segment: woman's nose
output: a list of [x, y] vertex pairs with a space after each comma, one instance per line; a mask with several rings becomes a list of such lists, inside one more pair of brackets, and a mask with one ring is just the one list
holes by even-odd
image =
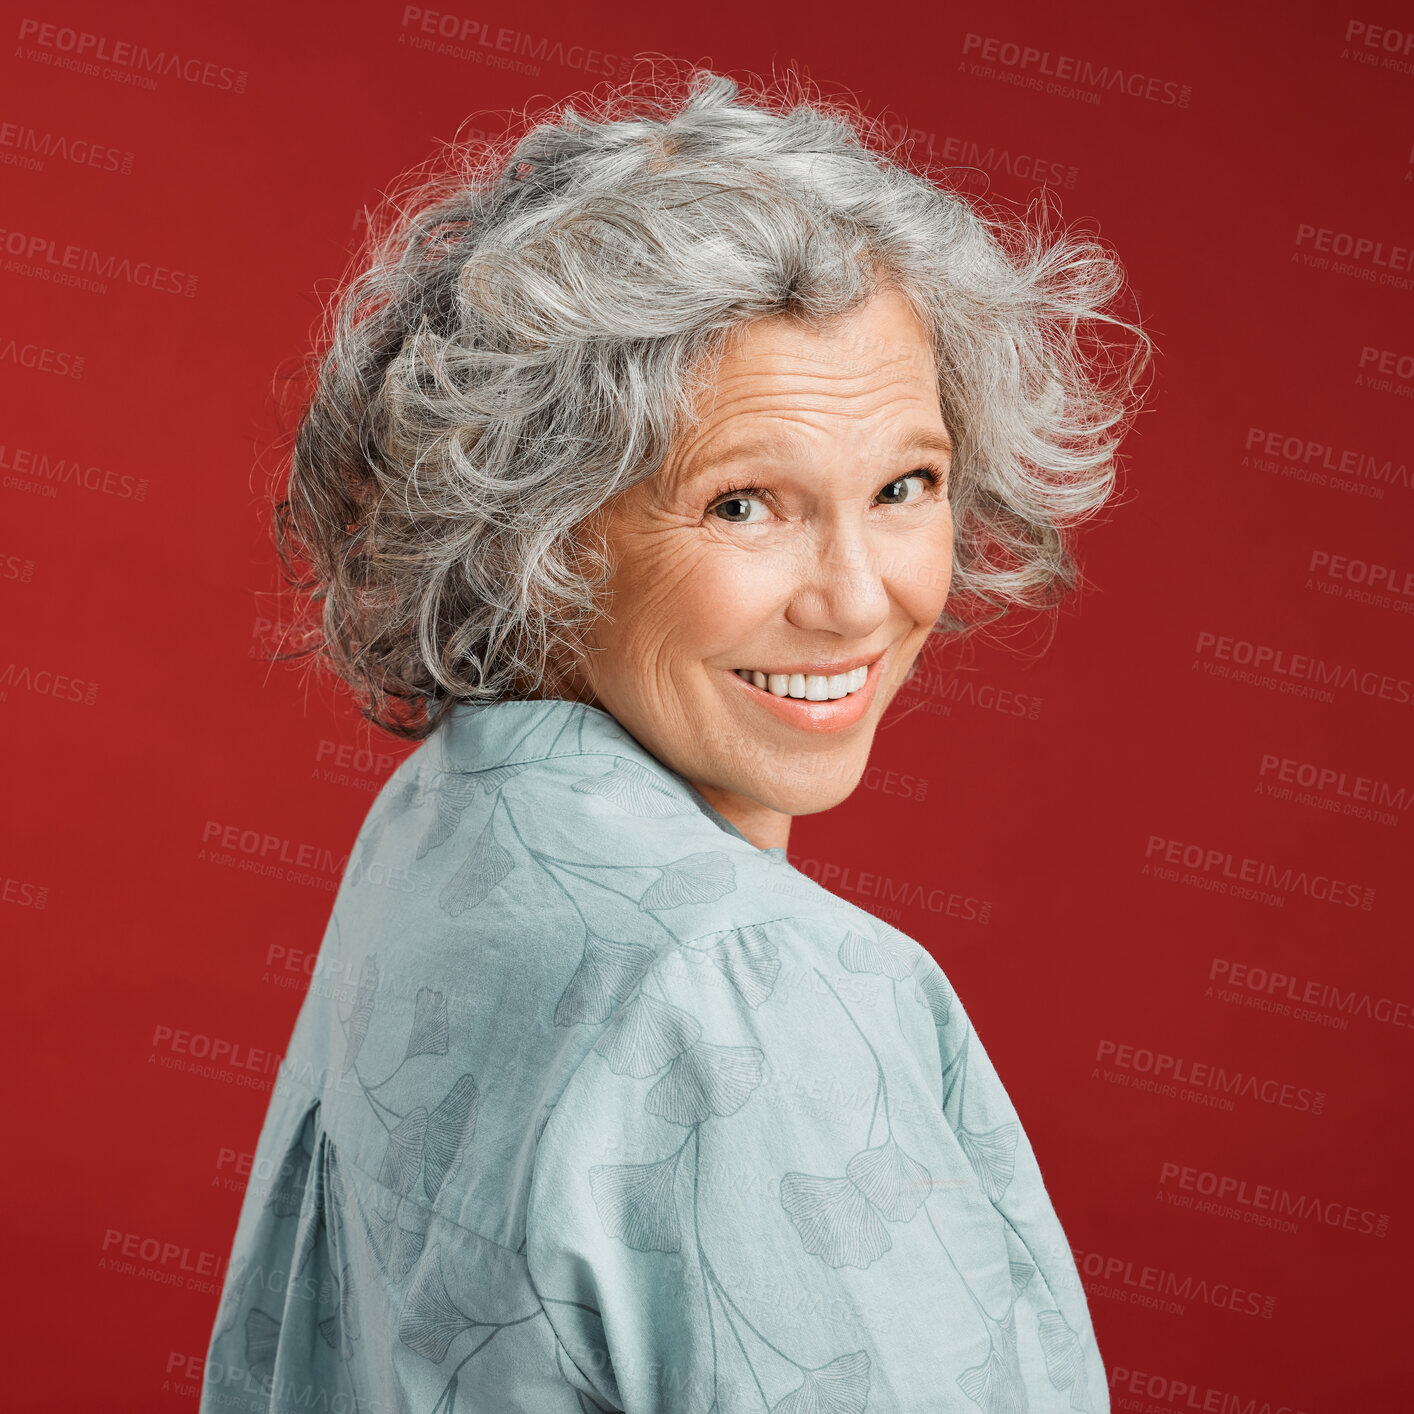
[[795, 552], [796, 587], [788, 617], [797, 627], [831, 631], [845, 638], [865, 638], [888, 617], [889, 605], [881, 547], [872, 544], [863, 528], [832, 526], [802, 539]]

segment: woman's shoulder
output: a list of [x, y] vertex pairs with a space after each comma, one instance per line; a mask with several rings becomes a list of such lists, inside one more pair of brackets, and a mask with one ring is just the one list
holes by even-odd
[[831, 897], [786, 864], [779, 851], [760, 851], [712, 811], [683, 778], [662, 765], [606, 714], [573, 703], [497, 703], [517, 711], [470, 718], [458, 714], [398, 767], [368, 812], [346, 872], [350, 890], [371, 883], [426, 902], [447, 919], [469, 921], [504, 904], [508, 893], [522, 905], [534, 895], [573, 900], [583, 908], [614, 911], [627, 902], [642, 924], [661, 918], [675, 934], [704, 932], [750, 908], [753, 895], [787, 896], [818, 905]]
[[828, 961], [846, 979], [881, 978], [918, 996], [942, 1025], [957, 1012], [951, 986], [921, 943], [792, 867], [783, 849], [759, 850], [606, 714], [568, 702], [503, 704], [517, 711], [467, 720], [461, 716], [399, 766], [371, 810], [348, 871], [347, 888], [382, 884], [380, 892], [420, 901], [440, 922], [503, 926], [533, 915], [585, 935], [588, 953], [610, 940], [657, 954], [665, 966], [673, 951], [691, 945], [729, 953], [754, 935], [788, 958], [797, 970]]

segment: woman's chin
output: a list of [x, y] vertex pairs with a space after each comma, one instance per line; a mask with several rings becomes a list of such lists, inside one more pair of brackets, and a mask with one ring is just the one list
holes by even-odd
[[[764, 764], [760, 772], [731, 788], [768, 809], [789, 816], [806, 816], [830, 810], [848, 798], [858, 786], [866, 763], [850, 754], [835, 760], [825, 754], [810, 762], [786, 761]], [[733, 774], [740, 777], [739, 765]]]

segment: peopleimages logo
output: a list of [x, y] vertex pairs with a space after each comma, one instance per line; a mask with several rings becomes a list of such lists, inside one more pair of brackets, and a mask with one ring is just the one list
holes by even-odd
[[[1387, 1237], [1390, 1215], [1315, 1194], [1297, 1193], [1278, 1187], [1170, 1161], [1161, 1162], [1159, 1188], [1175, 1190], [1170, 1196], [1192, 1195], [1194, 1202], [1173, 1204], [1207, 1212], [1196, 1200], [1208, 1199], [1214, 1207], [1236, 1210], [1237, 1219], [1253, 1226], [1273, 1227], [1283, 1231], [1297, 1231], [1295, 1219], [1313, 1220], [1324, 1225], [1378, 1238]], [[1215, 1215], [1231, 1217], [1234, 1212], [1220, 1211]]]
[[1298, 1018], [1301, 1009], [1310, 1008], [1336, 1014], [1341, 1018], [1356, 1017], [1402, 1028], [1414, 1029], [1414, 1002], [1376, 995], [1353, 987], [1346, 989], [1319, 979], [1307, 978], [1226, 958], [1214, 957], [1210, 966], [1208, 992], [1225, 987], [1263, 1005], [1262, 1009], [1279, 1007], [1285, 1012], [1296, 1006]]
[[1414, 706], [1414, 682], [1382, 672], [1339, 663], [1332, 664], [1311, 655], [1203, 630], [1199, 631], [1195, 645], [1194, 669], [1201, 667], [1209, 676], [1225, 677], [1252, 685], [1276, 688], [1282, 692], [1328, 702], [1333, 700], [1332, 687], [1404, 706]]
[[964, 60], [980, 60], [1031, 79], [1027, 86], [1051, 92], [1053, 87], [1069, 83], [1099, 93], [1119, 93], [1136, 99], [1182, 108], [1188, 107], [1192, 92], [1191, 86], [1111, 65], [1000, 39], [968, 32], [963, 38], [962, 53]]
[[70, 283], [100, 293], [106, 293], [106, 281], [125, 283], [163, 293], [194, 297], [199, 277], [152, 262], [103, 253], [71, 243], [60, 246], [56, 239], [43, 234], [0, 228], [0, 251], [10, 258], [4, 268], [12, 273], [50, 279], [57, 283]]
[[1195, 1302], [1237, 1314], [1272, 1319], [1276, 1297], [1239, 1287], [1232, 1283], [1137, 1263], [1128, 1258], [1072, 1248], [1072, 1254], [1086, 1290], [1111, 1299], [1125, 1300], [1137, 1305], [1148, 1305], [1173, 1314], [1184, 1314], [1184, 1302]]
[[[1210, 1092], [1214, 1098], [1239, 1097], [1316, 1116], [1323, 1114], [1326, 1092], [1238, 1070], [1230, 1071], [1223, 1065], [1209, 1061], [1198, 1061], [1145, 1047], [1101, 1038], [1097, 1045], [1095, 1062], [1122, 1072], [1144, 1077], [1171, 1090], [1184, 1085], [1199, 1093]], [[1149, 1086], [1134, 1084], [1131, 1088], [1144, 1089]], [[1214, 1107], [1231, 1109], [1231, 1103]]]
[[1008, 176], [1027, 182], [1050, 183], [1067, 190], [1074, 190], [1079, 175], [1077, 166], [1060, 160], [1038, 156], [1025, 152], [1013, 152], [1007, 148], [952, 136], [944, 137], [939, 154], [934, 151], [933, 136], [930, 132], [927, 145], [929, 158], [939, 157], [948, 164], [966, 168], [980, 168], [990, 173]]
[[61, 377], [82, 378], [85, 366], [85, 356], [73, 352], [55, 349], [32, 342], [26, 343], [0, 333], [0, 364], [8, 364]]
[[50, 890], [48, 885], [42, 885], [0, 874], [0, 903], [42, 911], [47, 905]]
[[922, 660], [901, 687], [898, 696], [906, 702], [915, 697], [925, 698], [929, 710], [938, 710], [944, 715], [951, 715], [951, 704], [967, 705], [981, 710], [1034, 721], [1039, 718], [1043, 700], [1037, 696], [982, 681], [959, 672], [950, 672]]
[[1414, 615], [1414, 566], [1376, 561], [1322, 549], [1313, 549], [1309, 557], [1305, 587], [1327, 597], [1341, 599], [1368, 607]]
[[1241, 1397], [1232, 1392], [1187, 1380], [1117, 1365], [1109, 1369], [1109, 1382], [1113, 1397], [1113, 1407], [1124, 1414], [1159, 1414], [1159, 1401], [1186, 1414], [1307, 1414], [1299, 1406], [1252, 1395]]
[[248, 72], [165, 49], [153, 49], [142, 43], [122, 40], [31, 18], [21, 18], [17, 36], [27, 47], [16, 56], [91, 76], [127, 82], [149, 90], [156, 88], [156, 78], [174, 78], [189, 84], [240, 94], [246, 91]]
[[[1353, 384], [1368, 391], [1386, 393], [1402, 399], [1414, 398], [1414, 355], [1406, 351], [1379, 348], [1366, 345], [1361, 348]], [[1411, 164], [1414, 165], [1414, 149], [1411, 149]]]
[[0, 122], [0, 163], [19, 166], [27, 170], [42, 171], [50, 159], [103, 172], [131, 175], [134, 161], [134, 153], [87, 138], [40, 130], [15, 122]]
[[1414, 802], [1414, 788], [1359, 774], [1338, 767], [1264, 753], [1261, 758], [1256, 792], [1271, 798], [1315, 807], [1330, 812], [1390, 825], [1398, 825], [1400, 812], [1407, 811]]
[[1161, 879], [1167, 876], [1155, 866], [1164, 865], [1173, 870], [1180, 868], [1223, 882], [1222, 892], [1239, 892], [1238, 885], [1289, 896], [1298, 895], [1334, 905], [1368, 911], [1373, 909], [1375, 894], [1374, 888], [1258, 858], [1237, 855], [1224, 848], [1150, 834], [1145, 849], [1145, 864], [1140, 874], [1156, 873]]
[[1383, 457], [1355, 448], [1336, 446], [1317, 437], [1253, 426], [1246, 433], [1243, 465], [1255, 465], [1262, 470], [1277, 470], [1284, 466], [1299, 470], [1299, 479], [1312, 480], [1323, 485], [1333, 481], [1367, 482], [1409, 490], [1414, 486], [1407, 463], [1392, 457]]
[[43, 450], [13, 446], [0, 442], [0, 472], [8, 473], [1, 484], [7, 489], [38, 491], [54, 498], [61, 485], [121, 499], [146, 501], [150, 480], [93, 466], [84, 466], [77, 458], [58, 456]]
[[1351, 18], [1347, 23], [1344, 34], [1345, 46], [1342, 57], [1366, 65], [1379, 67], [1405, 74], [1414, 74], [1414, 28], [1403, 30]]
[[218, 1294], [228, 1258], [220, 1253], [200, 1250], [180, 1242], [108, 1227], [102, 1241], [99, 1268], [125, 1275], [138, 1275], [164, 1284], [179, 1285], [208, 1294]]
[[1401, 290], [1414, 289], [1414, 279], [1407, 274], [1414, 266], [1414, 247], [1388, 243], [1372, 236], [1337, 230], [1305, 222], [1298, 222], [1291, 261], [1310, 268], [1325, 270]]
[[1358, 365], [1362, 373], [1377, 373], [1383, 377], [1407, 381], [1414, 380], [1414, 354], [1364, 345], [1361, 349], [1358, 359]]
[[801, 856], [787, 855], [791, 866], [826, 889], [878, 900], [885, 904], [897, 904], [981, 924], [989, 924], [994, 902], [955, 892], [930, 880], [928, 886], [913, 880], [899, 880], [868, 870], [856, 870], [853, 866]]
[[338, 853], [326, 847], [296, 841], [267, 831], [208, 819], [202, 828], [202, 846], [197, 855], [198, 861], [218, 864], [286, 882], [296, 882], [334, 892], [349, 860], [349, 852]]
[[91, 706], [97, 705], [98, 683], [45, 667], [37, 667], [12, 661], [0, 668], [0, 702], [8, 702], [11, 689], [28, 692], [62, 701]]
[[539, 63], [548, 63], [606, 78], [623, 78], [628, 74], [632, 59], [579, 43], [566, 44], [560, 38], [552, 42], [546, 34], [536, 37], [514, 28], [467, 16], [410, 5], [404, 7], [399, 42], [417, 49], [518, 72], [539, 74]]

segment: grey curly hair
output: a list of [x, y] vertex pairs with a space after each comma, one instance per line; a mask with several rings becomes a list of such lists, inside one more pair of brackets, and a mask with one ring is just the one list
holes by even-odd
[[316, 657], [352, 687], [364, 717], [404, 740], [425, 738], [456, 701], [487, 702], [525, 696], [598, 615], [596, 592], [611, 570], [607, 544], [580, 533], [611, 498], [660, 470], [735, 330], [773, 314], [821, 322], [854, 310], [886, 283], [903, 294], [935, 342], [941, 414], [956, 446], [949, 494], [956, 528], [952, 591], [934, 632], [960, 635], [1019, 607], [1054, 608], [1079, 579], [1066, 532], [1105, 504], [1115, 487], [1115, 451], [1137, 403], [1138, 376], [1149, 362], [1150, 338], [1111, 309], [1125, 282], [1121, 265], [1096, 238], [1051, 233], [1040, 225], [994, 215], [918, 171], [853, 104], [804, 94], [793, 77], [772, 91], [697, 68], [673, 82], [618, 86], [599, 99], [585, 95], [497, 142], [457, 142], [372, 217], [365, 250], [329, 305], [273, 526], [284, 577], [297, 593], [294, 646], [274, 658]]

